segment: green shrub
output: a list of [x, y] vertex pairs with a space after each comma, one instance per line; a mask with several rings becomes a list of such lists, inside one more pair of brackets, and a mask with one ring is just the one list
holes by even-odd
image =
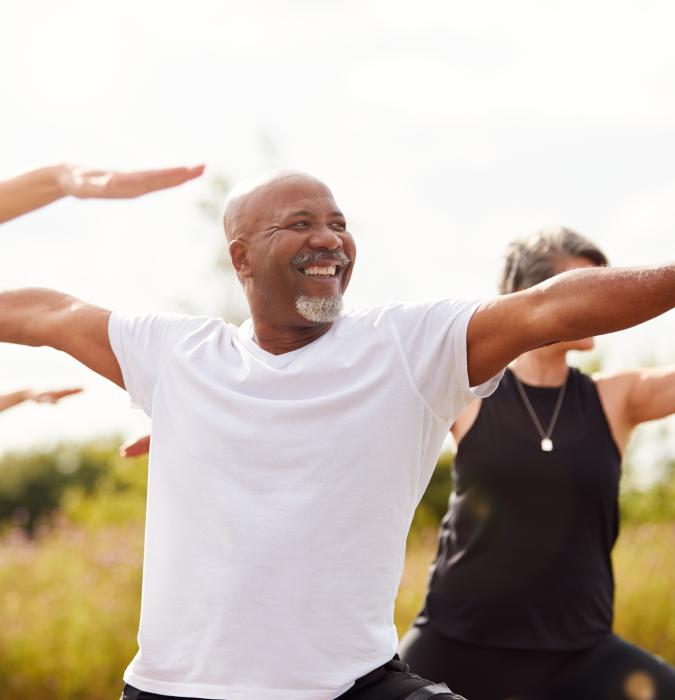
[[615, 628], [618, 634], [630, 641], [659, 655], [670, 663], [675, 665], [675, 522], [646, 523], [624, 527], [613, 556], [617, 579]]
[[104, 442], [94, 442], [82, 445], [67, 444], [45, 451], [33, 451], [5, 454], [0, 461], [0, 526], [10, 523], [22, 527], [28, 534], [33, 534], [40, 523], [57, 510], [66, 491], [74, 486], [78, 486], [88, 493], [92, 492], [98, 481], [106, 471], [119, 443], [115, 438]]
[[454, 455], [445, 451], [440, 456], [432, 477], [414, 516], [409, 537], [409, 543], [414, 541], [419, 536], [428, 537], [427, 530], [438, 526], [448, 507], [448, 501], [452, 488], [452, 468], [454, 461]]
[[30, 538], [18, 527], [6, 532], [0, 543], [0, 684], [3, 698], [29, 698], [37, 700], [112, 700], [120, 694], [122, 672], [135, 652], [139, 611], [145, 501], [146, 460], [124, 461], [108, 448], [103, 472], [93, 493], [88, 483], [72, 485], [61, 493], [61, 511]]

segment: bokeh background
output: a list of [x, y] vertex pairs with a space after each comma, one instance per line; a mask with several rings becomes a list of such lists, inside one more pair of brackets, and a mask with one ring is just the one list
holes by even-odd
[[[104, 306], [126, 311], [173, 310], [241, 317], [245, 310], [226, 263], [217, 213], [229, 185], [276, 166], [298, 168], [317, 174], [330, 184], [358, 242], [358, 261], [346, 304], [359, 307], [396, 299], [492, 295], [505, 243], [547, 225], [565, 224], [595, 239], [617, 265], [648, 264], [674, 258], [675, 250], [675, 7], [671, 2], [490, 0], [470, 4], [453, 1], [305, 0], [234, 2], [226, 0], [115, 2], [25, 0], [3, 6], [0, 21], [1, 104], [0, 177], [61, 160], [122, 169], [207, 162], [206, 176], [181, 188], [127, 202], [63, 201], [0, 228], [0, 279], [3, 287], [48, 285]], [[116, 697], [122, 670], [135, 650], [144, 510], [144, 461], [120, 461], [115, 445], [150, 428], [145, 416], [130, 408], [126, 394], [55, 351], [0, 345], [0, 394], [20, 388], [83, 385], [87, 392], [56, 407], [22, 405], [0, 416], [0, 697], [93, 700]], [[671, 418], [639, 430], [626, 460], [623, 495], [624, 529], [617, 551], [617, 627], [622, 634], [675, 662], [675, 429]], [[397, 621], [402, 632], [419, 606], [437, 522], [450, 489], [451, 448], [449, 444], [411, 533], [407, 568], [398, 602]], [[576, 362], [606, 369], [675, 362], [673, 314], [633, 330], [600, 339], [597, 353]]]

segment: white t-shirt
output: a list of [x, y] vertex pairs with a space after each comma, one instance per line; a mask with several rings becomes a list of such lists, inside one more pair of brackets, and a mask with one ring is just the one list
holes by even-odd
[[237, 328], [221, 320], [161, 314], [134, 317], [112, 314], [109, 327], [110, 340], [132, 401], [153, 417], [139, 651], [125, 673], [126, 683], [157, 694], [230, 700], [331, 700], [347, 690], [356, 679], [389, 660], [398, 646], [392, 613], [404, 561], [405, 540], [414, 511], [428, 483], [450, 423], [472, 398], [491, 394], [499, 378], [470, 391], [466, 365], [466, 327], [479, 301], [446, 300], [415, 304], [395, 304], [342, 316], [325, 335], [303, 348], [280, 355], [269, 354], [253, 341], [250, 321]]

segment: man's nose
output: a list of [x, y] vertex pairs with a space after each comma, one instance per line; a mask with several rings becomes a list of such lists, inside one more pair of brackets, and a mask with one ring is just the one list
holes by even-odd
[[311, 248], [325, 248], [331, 250], [335, 250], [341, 248], [343, 244], [342, 238], [339, 233], [327, 226], [323, 226], [314, 230], [308, 242]]

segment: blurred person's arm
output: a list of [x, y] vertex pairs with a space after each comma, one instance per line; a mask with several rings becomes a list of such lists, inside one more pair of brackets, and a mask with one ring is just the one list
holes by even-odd
[[611, 429], [619, 448], [623, 451], [632, 430], [638, 425], [648, 421], [660, 419], [675, 413], [675, 365], [661, 367], [643, 368], [613, 372], [599, 372], [594, 377]]
[[4, 222], [68, 196], [79, 198], [133, 198], [155, 191], [179, 185], [202, 174], [205, 166], [170, 168], [126, 173], [104, 170], [87, 169], [69, 164], [60, 164], [31, 171], [13, 178], [0, 181], [0, 223]]
[[131, 458], [143, 455], [149, 453], [151, 436], [147, 435], [140, 438], [126, 442], [120, 447], [119, 451], [121, 456], [127, 458]]
[[0, 341], [31, 346], [48, 346], [67, 353], [94, 371], [124, 388], [120, 367], [111, 347], [108, 335], [108, 323], [110, 311], [88, 304], [61, 292], [38, 287], [0, 292]]
[[8, 394], [0, 395], [0, 412], [23, 403], [29, 400], [31, 396], [31, 390], [20, 390]]
[[33, 401], [37, 403], [47, 403], [54, 404], [66, 397], [82, 392], [82, 388], [70, 388], [66, 389], [52, 390], [37, 392], [27, 389], [14, 392], [0, 396], [0, 411], [2, 411], [28, 401]]
[[573, 340], [617, 331], [637, 325], [667, 311], [675, 306], [675, 264], [645, 268], [584, 268], [563, 273], [525, 290], [493, 298], [483, 302], [471, 319], [467, 332], [467, 360], [469, 379], [472, 386], [477, 386], [489, 379], [524, 352], [556, 342]]

